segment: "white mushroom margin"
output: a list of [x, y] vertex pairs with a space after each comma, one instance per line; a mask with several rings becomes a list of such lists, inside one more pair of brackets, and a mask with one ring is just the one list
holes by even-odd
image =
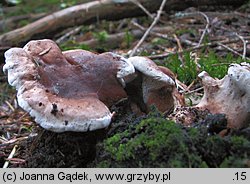
[[47, 94], [46, 90], [35, 80], [38, 76], [36, 69], [36, 65], [28, 54], [22, 48], [13, 48], [5, 52], [6, 63], [3, 68], [4, 73], [8, 71], [8, 81], [10, 85], [16, 87], [17, 92], [17, 98], [19, 105], [33, 117], [34, 117], [36, 122], [45, 129], [57, 132], [71, 131], [82, 132], [90, 131], [107, 127], [111, 121], [112, 115], [107, 107], [102, 102], [95, 98], [87, 98], [78, 100], [61, 98], [51, 94]]

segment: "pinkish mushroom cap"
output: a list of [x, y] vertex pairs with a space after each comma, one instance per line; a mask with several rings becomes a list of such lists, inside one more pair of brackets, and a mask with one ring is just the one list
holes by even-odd
[[11, 48], [5, 54], [6, 61], [3, 70], [8, 72], [8, 80], [9, 84], [15, 87], [17, 91], [17, 97], [19, 105], [32, 116], [34, 117], [36, 122], [46, 129], [56, 132], [72, 131], [83, 132], [104, 128], [110, 124], [112, 115], [108, 107], [127, 95], [123, 88], [125, 84], [123, 78], [135, 72], [134, 68], [130, 62], [123, 57], [110, 53], [106, 53], [98, 55], [87, 51], [79, 50], [67, 51], [62, 53], [58, 47], [53, 41], [45, 39], [46, 40], [31, 41], [22, 48]]

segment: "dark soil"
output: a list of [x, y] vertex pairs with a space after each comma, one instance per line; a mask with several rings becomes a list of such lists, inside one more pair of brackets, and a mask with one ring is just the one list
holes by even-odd
[[59, 167], [86, 167], [89, 161], [93, 160], [95, 158], [96, 146], [97, 142], [102, 140], [105, 135], [106, 131], [105, 130], [86, 133], [75, 133], [70, 132], [64, 133], [54, 133], [40, 129], [37, 137], [24, 142], [20, 146], [19, 153], [26, 161], [25, 165], [20, 165], [20, 167], [40, 167], [44, 168]]
[[130, 111], [127, 99], [114, 106], [111, 109], [112, 112], [116, 112], [115, 118], [113, 122], [110, 127], [106, 129], [83, 133], [72, 132], [60, 133], [56, 133], [45, 130], [39, 127], [36, 128], [38, 134], [35, 138], [31, 138], [19, 145], [19, 149], [17, 155], [23, 158], [26, 162], [20, 165], [13, 165], [13, 167], [77, 167], [85, 167], [95, 159], [96, 155], [96, 144], [103, 142], [104, 139], [118, 133], [125, 131], [128, 127], [131, 122], [139, 122], [140, 118], [136, 118], [135, 114]]

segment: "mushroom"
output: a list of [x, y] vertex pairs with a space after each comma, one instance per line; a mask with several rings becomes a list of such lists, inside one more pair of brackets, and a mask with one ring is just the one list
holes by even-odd
[[228, 122], [227, 127], [232, 128], [238, 129], [249, 125], [250, 119], [250, 64], [246, 63], [239, 64], [233, 64], [228, 68], [228, 73], [222, 80], [214, 79], [207, 74], [209, 73], [203, 72], [198, 75], [202, 80], [204, 87], [204, 95], [200, 103], [196, 106], [200, 109], [208, 109], [212, 113], [216, 114], [217, 113], [225, 114]]
[[113, 105], [122, 99], [131, 95], [141, 108], [147, 111], [150, 105], [155, 104], [158, 109], [164, 112], [173, 108], [174, 102], [172, 93], [175, 88], [175, 84], [168, 69], [159, 67], [155, 63], [149, 59], [141, 57], [133, 57], [128, 59], [113, 53], [108, 52], [101, 54], [97, 54], [79, 49], [62, 52], [53, 40], [44, 39], [44, 40], [31, 41], [22, 48], [12, 48], [5, 52], [6, 63], [3, 68], [4, 71], [8, 71], [8, 83], [17, 89], [17, 99], [20, 106], [32, 116], [39, 125], [48, 130], [56, 132], [72, 131], [83, 132], [104, 128], [110, 124], [112, 116], [109, 107]]
[[127, 97], [127, 95], [119, 81], [122, 81], [123, 76], [134, 73], [134, 67], [123, 57], [110, 53], [101, 54], [99, 55], [81, 50], [69, 51], [62, 53], [58, 47], [53, 41], [45, 39], [46, 40], [31, 41], [22, 48], [12, 48], [5, 52], [6, 63], [3, 70], [8, 72], [8, 80], [9, 84], [16, 87], [18, 103], [24, 110], [28, 112], [34, 117], [36, 122], [44, 128], [55, 132], [74, 131], [84, 132], [103, 128], [108, 126], [111, 120], [112, 115], [108, 108], [112, 104], [121, 99]]
[[145, 57], [136, 56], [128, 59], [133, 65], [137, 71], [136, 76], [133, 80], [127, 81], [127, 92], [130, 97], [138, 104], [142, 111], [148, 112], [151, 105], [155, 105], [159, 111], [164, 112], [168, 112], [174, 108], [174, 99], [173, 92], [175, 88], [174, 75], [170, 70], [164, 67], [160, 67], [156, 65], [153, 61]]

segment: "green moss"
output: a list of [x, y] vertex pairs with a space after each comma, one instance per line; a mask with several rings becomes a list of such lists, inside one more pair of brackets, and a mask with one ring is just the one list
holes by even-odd
[[[197, 64], [193, 61], [195, 60], [190, 59], [190, 53], [184, 53], [184, 59], [185, 63], [182, 63], [178, 56], [179, 55], [173, 55], [168, 58], [165, 62], [166, 62], [166, 64], [165, 66], [171, 70], [175, 73], [176, 73], [179, 80], [187, 84], [190, 84], [195, 78], [196, 80], [197, 74], [198, 76], [198, 71], [196, 70], [197, 66]], [[167, 62], [170, 61], [172, 62]]]
[[[122, 165], [130, 167], [148, 166], [155, 167], [183, 167], [188, 166], [193, 167], [198, 166], [203, 163], [200, 157], [192, 154], [191, 150], [189, 148], [184, 135], [180, 126], [171, 121], [168, 121], [163, 118], [150, 118], [140, 122], [138, 125], [132, 128], [135, 131], [128, 133], [123, 133], [117, 134], [111, 137], [104, 142], [104, 149], [110, 156], [114, 160]], [[133, 164], [129, 165], [124, 164], [130, 160]], [[103, 162], [99, 162], [98, 166], [104, 166]], [[120, 142], [125, 140], [126, 140], [125, 144]], [[164, 162], [157, 162], [161, 160]], [[196, 163], [192, 162], [195, 161]]]
[[99, 43], [103, 43], [107, 40], [108, 36], [108, 33], [104, 30], [105, 31], [101, 31], [99, 32], [93, 33], [93, 36], [97, 39]]
[[15, 89], [6, 83], [2, 83], [4, 84], [0, 84], [0, 105], [4, 103], [5, 101], [10, 99], [12, 98], [10, 94], [14, 95], [16, 91], [15, 90]]
[[243, 167], [245, 166], [249, 157], [250, 141], [243, 137], [237, 136], [220, 137], [219, 135], [209, 135], [209, 126], [205, 124], [198, 127], [184, 127], [171, 121], [167, 120], [157, 113], [153, 113], [145, 119], [141, 120], [139, 123], [133, 124], [124, 132], [116, 134], [107, 139], [98, 147], [98, 151], [103, 156], [97, 156], [96, 167], [178, 167], [201, 167]]
[[28, 20], [22, 20], [18, 23], [19, 27], [20, 27], [24, 26], [30, 23]]
[[169, 43], [169, 41], [165, 39], [161, 38], [154, 38], [155, 39], [152, 39], [151, 43], [153, 43], [151, 44], [155, 46], [162, 45], [167, 45], [165, 44]]
[[249, 158], [250, 152], [250, 141], [245, 138], [241, 136], [231, 136], [229, 140], [231, 149], [230, 150], [230, 156], [228, 157], [224, 160], [223, 161], [220, 166], [221, 167], [225, 168], [226, 167], [234, 167], [238, 168], [243, 167], [250, 167], [250, 156]]
[[124, 43], [126, 43], [126, 47], [128, 48], [132, 45], [130, 44], [134, 41], [134, 37], [127, 29], [126, 32], [124, 39]]
[[184, 34], [188, 34], [187, 33], [194, 35], [197, 35], [197, 30], [193, 29], [180, 29], [176, 30], [175, 34], [178, 36], [180, 36]]

